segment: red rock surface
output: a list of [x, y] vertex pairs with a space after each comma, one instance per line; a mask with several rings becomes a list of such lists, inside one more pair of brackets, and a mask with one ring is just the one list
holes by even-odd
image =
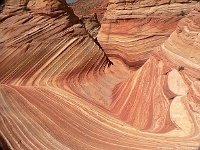
[[87, 16], [94, 13], [97, 13], [98, 19], [101, 21], [103, 17], [106, 10], [107, 6], [109, 2], [109, 0], [76, 0], [78, 1], [70, 4], [70, 5], [73, 9], [74, 10], [76, 15], [81, 17], [83, 16]]
[[114, 57], [122, 60], [129, 66], [140, 67], [149, 57], [152, 50], [156, 47], [162, 44], [170, 35], [174, 31], [179, 20], [185, 16], [197, 2], [196, 1], [182, 0], [177, 1], [165, 0], [154, 0], [156, 1], [148, 0], [142, 0], [136, 1], [128, 0], [110, 0], [108, 7], [101, 25], [101, 29], [98, 35], [98, 40], [109, 57]]
[[[182, 137], [191, 137], [191, 142], [193, 138], [197, 145], [199, 144], [199, 138], [194, 137], [197, 133], [200, 122], [199, 118], [200, 108], [199, 102], [200, 102], [199, 88], [200, 82], [199, 83], [200, 69], [200, 39], [199, 41], [200, 25], [199, 19], [200, 9], [198, 6], [185, 18], [180, 21], [175, 32], [173, 32], [166, 42], [154, 50], [147, 62], [131, 77], [116, 86], [113, 92], [113, 102], [111, 105], [111, 111], [119, 118], [141, 130], [151, 132], [164, 133], [163, 135]], [[186, 143], [190, 143], [188, 140]]]
[[84, 149], [123, 150], [130, 149], [134, 150], [177, 149], [198, 149], [200, 138], [199, 130], [200, 126], [200, 83], [199, 79], [200, 65], [200, 37], [200, 8], [196, 6], [191, 13], [179, 22], [177, 28], [165, 42], [154, 50], [146, 63], [137, 70], [130, 68], [119, 59], [115, 59], [111, 62], [104, 51], [95, 43], [73, 12], [64, 1], [42, 0], [37, 3], [30, 1], [27, 6], [30, 10], [25, 9], [23, 3], [12, 3], [8, 2], [0, 16], [0, 146], [14, 150], [58, 150], [69, 149], [80, 150]]

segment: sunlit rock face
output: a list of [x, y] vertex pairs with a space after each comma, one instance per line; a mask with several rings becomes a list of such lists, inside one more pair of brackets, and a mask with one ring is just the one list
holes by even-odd
[[110, 0], [102, 23], [102, 27], [98, 36], [98, 39], [106, 53], [107, 53], [109, 57], [114, 57], [122, 60], [129, 66], [136, 67], [140, 67], [149, 57], [152, 50], [156, 47], [163, 43], [170, 35], [174, 31], [179, 20], [185, 16], [198, 1], [181, 0], [177, 1], [165, 0], [156, 1], [158, 0], [140, 0], [136, 1], [128, 0]]
[[[7, 146], [14, 150], [21, 149], [79, 149], [82, 147], [89, 147], [83, 133], [81, 138], [75, 126], [71, 127], [76, 119], [71, 120], [70, 115], [77, 116], [79, 121], [83, 121], [77, 113], [73, 112], [82, 108], [72, 108], [75, 103], [79, 103], [76, 98], [82, 101], [80, 97], [74, 95], [81, 95], [70, 89], [76, 88], [76, 84], [88, 78], [95, 78], [107, 68], [109, 61], [105, 54], [93, 40], [79, 21], [67, 4], [60, 1], [55, 1], [40, 1], [40, 3], [28, 3], [27, 6], [30, 10], [24, 10], [17, 2], [13, 3], [13, 7], [6, 7], [0, 15], [1, 22], [0, 27], [0, 92], [0, 133], [3, 138], [7, 142]], [[77, 137], [83, 140], [80, 144], [78, 139], [76, 142]], [[12, 90], [14, 95], [7, 93]], [[74, 102], [66, 100], [72, 98]], [[58, 111], [63, 114], [53, 113]], [[63, 94], [55, 94], [60, 91]], [[85, 126], [79, 122], [78, 124]], [[8, 6], [9, 3], [4, 4]], [[63, 109], [59, 108], [63, 106]], [[85, 146], [81, 144], [83, 142]], [[39, 101], [44, 102], [43, 104]], [[25, 93], [20, 93], [20, 91]], [[53, 107], [57, 105], [58, 107]]]
[[200, 126], [200, 60], [199, 38], [200, 32], [200, 9], [198, 5], [194, 6], [189, 14], [180, 20], [176, 28], [164, 42], [154, 49], [149, 58], [139, 69], [128, 67], [126, 61], [122, 61], [117, 57], [111, 62], [108, 58], [106, 53], [101, 49], [101, 45], [88, 33], [82, 23], [74, 14], [72, 10], [64, 1], [48, 0], [43, 0], [35, 2], [31, 0], [21, 5], [20, 1], [6, 2], [0, 17], [0, 146], [5, 149], [20, 150], [64, 150], [68, 149], [79, 150], [85, 149], [90, 150], [98, 149], [107, 150], [128, 150], [183, 149], [198, 149], [200, 138], [199, 130]]
[[199, 19], [200, 13], [200, 8], [198, 7], [189, 13], [186, 18], [182, 19], [178, 24], [178, 26], [168, 39], [160, 46], [155, 49], [146, 63], [131, 77], [116, 86], [113, 91], [113, 102], [111, 105], [111, 112], [115, 114], [115, 116], [141, 130], [166, 135], [174, 138], [175, 141], [182, 137], [187, 139], [189, 137], [196, 142], [197, 146], [199, 143], [199, 128], [200, 122], [199, 118], [200, 108], [199, 101], [200, 103], [199, 87], [200, 83], [199, 78], [200, 74], [200, 49], [199, 45], [200, 25]]

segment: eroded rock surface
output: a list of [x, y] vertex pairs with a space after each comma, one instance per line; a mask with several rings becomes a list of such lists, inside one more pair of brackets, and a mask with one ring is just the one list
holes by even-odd
[[96, 39], [96, 37], [98, 33], [101, 26], [100, 22], [97, 17], [97, 15], [95, 12], [94, 14], [83, 16], [80, 18], [80, 20], [86, 29], [93, 38]]
[[[80, 150], [84, 149], [91, 150], [98, 149], [121, 150], [140, 149], [144, 150], [169, 148], [178, 149], [197, 149], [200, 145], [200, 75], [199, 37], [200, 33], [200, 6], [186, 1], [176, 2], [171, 2], [174, 9], [175, 4], [182, 6], [187, 10], [192, 9], [189, 14], [179, 21], [176, 30], [172, 32], [175, 25], [180, 18], [176, 18], [168, 34], [168, 39], [155, 49], [150, 55], [142, 57], [143, 65], [138, 69], [129, 66], [141, 66], [134, 59], [130, 61], [128, 57], [118, 57], [119, 53], [115, 50], [117, 58], [112, 57], [112, 62], [108, 59], [109, 50], [102, 51], [101, 47], [88, 32], [70, 7], [62, 0], [16, 1], [6, 1], [5, 6], [0, 16], [0, 145], [7, 149], [18, 150], [58, 150], [69, 149]], [[160, 1], [152, 2], [142, 1], [138, 7], [146, 9], [147, 4], [153, 6], [165, 7], [165, 3]], [[168, 28], [163, 24], [161, 30], [154, 26], [155, 22], [152, 26], [152, 31], [164, 33], [163, 28]], [[122, 43], [121, 52], [126, 48]], [[130, 59], [136, 54], [131, 52]], [[110, 7], [116, 3], [110, 1]], [[119, 41], [115, 46], [119, 49]], [[131, 6], [127, 0], [127, 7]], [[173, 17], [169, 16], [169, 23]], [[165, 38], [156, 41], [162, 42]], [[122, 36], [115, 34], [116, 38]], [[146, 43], [144, 38], [140, 39]], [[150, 58], [144, 63], [146, 58]], [[125, 28], [125, 19], [123, 26]]]
[[133, 0], [110, 0], [108, 7], [103, 19], [102, 23], [102, 27], [98, 36], [98, 40], [109, 57], [113, 57], [121, 59], [128, 65], [134, 67], [140, 67], [149, 57], [152, 50], [156, 47], [162, 44], [170, 35], [175, 29], [179, 20], [189, 13], [192, 7], [196, 5], [197, 1], [182, 0], [178, 1], [164, 0], [157, 1], [147, 0], [131, 1]]
[[85, 16], [92, 15], [90, 14], [96, 13], [98, 17], [98, 20], [101, 21], [103, 17], [106, 10], [107, 6], [109, 2], [109, 0], [91, 0], [93, 1], [89, 0], [76, 0], [78, 1], [70, 4], [70, 5], [73, 9], [74, 10], [76, 15], [80, 17]]
[[[196, 48], [199, 43], [200, 24], [195, 22], [200, 14], [200, 10], [197, 6], [188, 16], [180, 21], [177, 28], [165, 42], [154, 50], [146, 63], [131, 77], [116, 86], [113, 92], [113, 102], [111, 105], [111, 111], [119, 118], [132, 125], [136, 128], [145, 131], [161, 133], [164, 135], [176, 137], [176, 139], [183, 137], [190, 137], [191, 141], [195, 140], [197, 146], [199, 143], [199, 115], [200, 111], [199, 98], [199, 90], [197, 90], [199, 86], [199, 75], [200, 71], [199, 58], [200, 47]], [[185, 141], [188, 145], [191, 142]], [[179, 69], [181, 65], [183, 69]], [[190, 45], [188, 47], [184, 44]]]

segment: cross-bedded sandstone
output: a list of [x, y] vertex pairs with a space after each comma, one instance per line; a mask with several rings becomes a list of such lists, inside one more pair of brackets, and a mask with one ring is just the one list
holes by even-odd
[[[12, 1], [7, 0], [3, 10], [0, 14], [0, 147], [15, 150], [54, 150], [73, 149], [78, 150], [86, 149], [133, 150], [140, 149], [144, 150], [167, 149], [198, 149], [200, 138], [199, 130], [200, 126], [200, 50], [200, 18], [199, 4], [194, 7], [194, 2], [184, 1], [134, 1], [110, 1], [105, 21], [108, 20], [109, 11], [119, 12], [121, 18], [119, 24], [114, 24], [112, 31], [118, 31], [127, 33], [127, 29], [131, 29], [128, 18], [133, 16], [121, 13], [125, 10], [134, 12], [133, 18], [137, 15], [146, 15], [149, 9], [153, 13], [149, 22], [142, 27], [144, 33], [164, 34], [169, 29], [162, 41], [152, 37], [135, 40], [135, 36], [127, 36], [135, 42], [130, 44], [125, 40], [121, 40], [109, 48], [116, 46], [117, 50], [112, 52], [107, 49], [103, 50], [100, 45], [86, 30], [83, 24], [64, 0]], [[138, 42], [147, 43], [146, 48], [153, 38], [158, 45], [151, 54], [142, 56], [136, 61], [133, 49], [137, 47]], [[170, 12], [165, 12], [160, 8], [164, 8], [170, 4], [169, 11], [173, 12], [167, 20], [168, 26], [153, 15], [162, 17]], [[183, 6], [184, 10], [191, 11], [180, 20], [181, 16], [176, 18], [177, 10], [176, 6]], [[127, 53], [126, 46], [130, 48], [129, 57], [119, 56], [119, 50]], [[110, 34], [116, 38], [124, 39], [125, 34]], [[106, 26], [104, 21], [99, 37], [101, 38], [103, 31]], [[139, 69], [130, 67], [143, 65]], [[111, 6], [117, 6], [118, 10], [111, 8]], [[111, 56], [112, 62], [106, 56]], [[105, 48], [105, 43], [101, 46]], [[157, 21], [158, 26], [154, 25]]]

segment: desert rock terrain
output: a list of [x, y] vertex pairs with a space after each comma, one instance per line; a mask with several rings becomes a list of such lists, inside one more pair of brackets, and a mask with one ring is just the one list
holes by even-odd
[[182, 0], [168, 1], [170, 0], [152, 1], [147, 0], [141, 1], [110, 0], [101, 24], [101, 28], [97, 36], [87, 30], [85, 24], [90, 27], [89, 21], [85, 23], [75, 15], [73, 9], [63, 0], [11, 0], [6, 0], [0, 14], [0, 148], [14, 150], [81, 150], [85, 149], [90, 150], [100, 149], [105, 150], [145, 150], [168, 149], [199, 149], [200, 145], [200, 14], [200, 4], [196, 1]]
[[109, 57], [113, 57], [123, 59], [125, 63], [129, 66], [137, 67], [141, 67], [144, 63], [149, 57], [154, 48], [161, 45], [171, 34], [176, 28], [178, 21], [186, 16], [190, 11], [196, 4], [196, 1], [182, 0], [177, 1], [165, 0], [144, 0], [146, 1], [140, 0], [136, 1], [128, 0], [110, 0], [105, 14], [102, 23], [102, 27], [98, 36], [99, 41]]

